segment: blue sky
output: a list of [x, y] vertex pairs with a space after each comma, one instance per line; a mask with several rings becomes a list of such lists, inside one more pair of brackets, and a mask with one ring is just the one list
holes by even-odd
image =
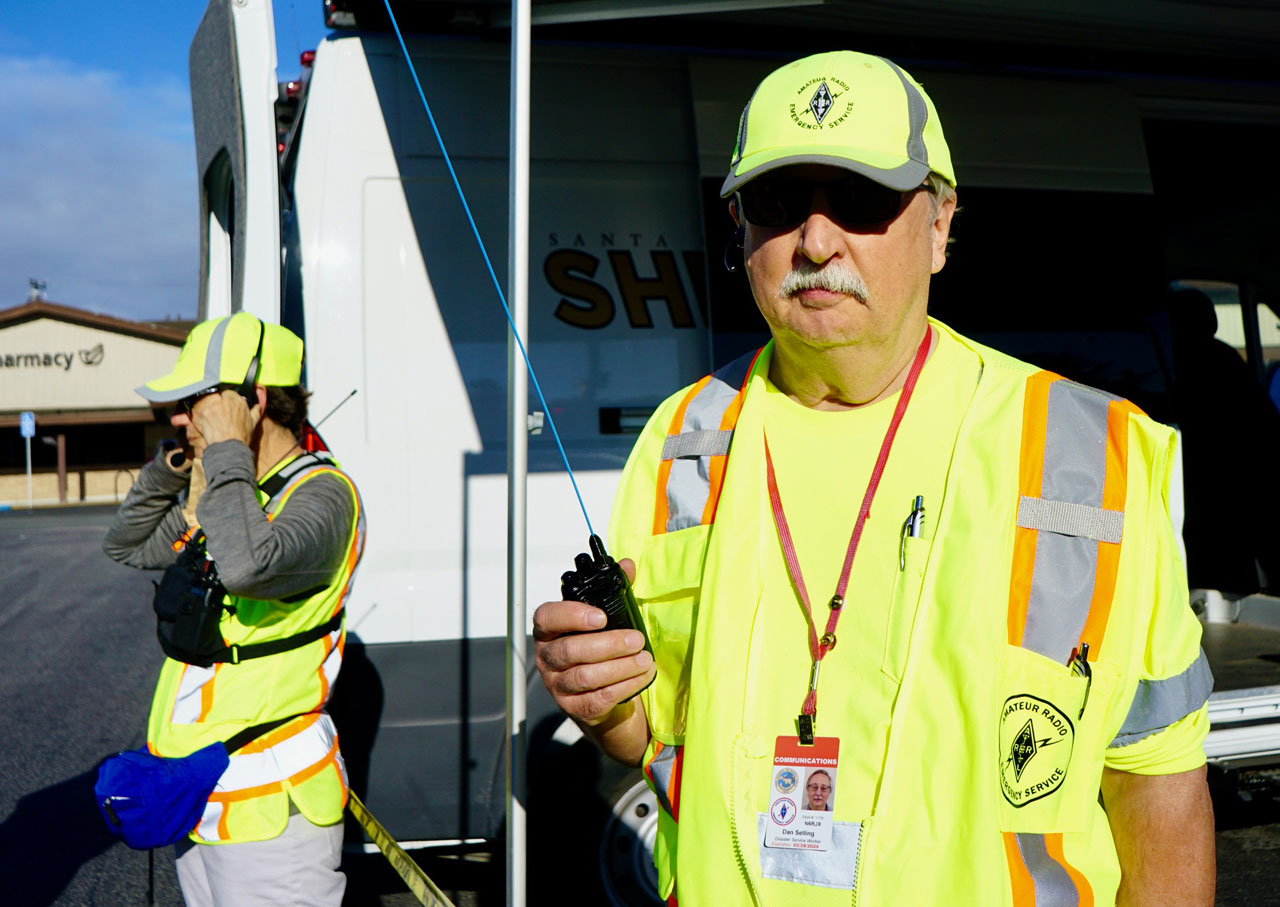
[[[203, 0], [0, 0], [0, 247], [0, 309], [24, 302], [30, 277], [47, 281], [49, 300], [126, 318], [195, 317], [197, 294], [199, 227], [187, 67], [187, 49], [206, 7]], [[325, 32], [321, 0], [274, 0], [275, 23], [280, 79], [297, 77], [299, 51], [314, 48]]]

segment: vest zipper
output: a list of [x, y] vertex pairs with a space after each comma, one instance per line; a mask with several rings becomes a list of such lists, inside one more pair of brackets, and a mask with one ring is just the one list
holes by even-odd
[[[747, 866], [739, 832], [740, 805], [737, 799], [737, 786], [739, 763], [742, 757], [742, 740], [740, 736], [734, 743], [733, 752], [733, 766], [730, 772], [730, 828], [735, 857], [740, 871], [756, 907], [762, 905], [761, 896]], [[754, 809], [749, 809], [748, 814], [754, 816]]]
[[871, 819], [869, 817], [860, 824], [857, 852], [855, 859], [855, 872], [854, 883], [851, 895], [851, 907], [856, 907], [859, 899], [858, 895], [862, 876], [862, 860], [865, 847], [865, 836]]

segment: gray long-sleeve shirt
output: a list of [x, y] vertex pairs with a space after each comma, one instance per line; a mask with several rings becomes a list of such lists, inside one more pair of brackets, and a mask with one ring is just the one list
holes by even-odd
[[[196, 516], [207, 537], [207, 549], [216, 564], [222, 584], [231, 594], [261, 600], [278, 600], [327, 585], [345, 561], [356, 508], [349, 486], [335, 474], [322, 473], [306, 480], [292, 492], [287, 505], [269, 520], [256, 495], [255, 460], [252, 451], [240, 441], [230, 440], [208, 446], [202, 458], [208, 484], [197, 506]], [[171, 544], [188, 528], [181, 510], [188, 474], [175, 472], [159, 455], [144, 467], [117, 514], [103, 544], [107, 555], [120, 562], [141, 568], [163, 568], [177, 558]]]

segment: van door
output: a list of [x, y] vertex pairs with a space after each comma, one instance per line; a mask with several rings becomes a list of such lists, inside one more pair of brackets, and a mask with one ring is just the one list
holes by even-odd
[[271, 0], [210, 0], [190, 48], [189, 66], [197, 158], [201, 215], [201, 266], [199, 318], [203, 320], [244, 310], [272, 323], [279, 320], [280, 298], [279, 181], [275, 124], [275, 104], [278, 92]]

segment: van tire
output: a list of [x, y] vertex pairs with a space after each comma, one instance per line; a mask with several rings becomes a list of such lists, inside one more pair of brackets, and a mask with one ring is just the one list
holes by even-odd
[[551, 737], [565, 719], [561, 718], [537, 729], [530, 739], [528, 787], [528, 875], [530, 904], [598, 904], [616, 907], [660, 907], [652, 861], [653, 836], [656, 831], [657, 804], [640, 771], [617, 764], [600, 753], [585, 737], [567, 746]]
[[657, 874], [653, 861], [653, 846], [656, 833], [659, 805], [638, 769], [626, 773], [605, 797], [610, 804], [610, 816], [600, 840], [598, 855], [598, 869], [607, 902], [615, 907], [650, 907], [664, 903], [659, 896]]

